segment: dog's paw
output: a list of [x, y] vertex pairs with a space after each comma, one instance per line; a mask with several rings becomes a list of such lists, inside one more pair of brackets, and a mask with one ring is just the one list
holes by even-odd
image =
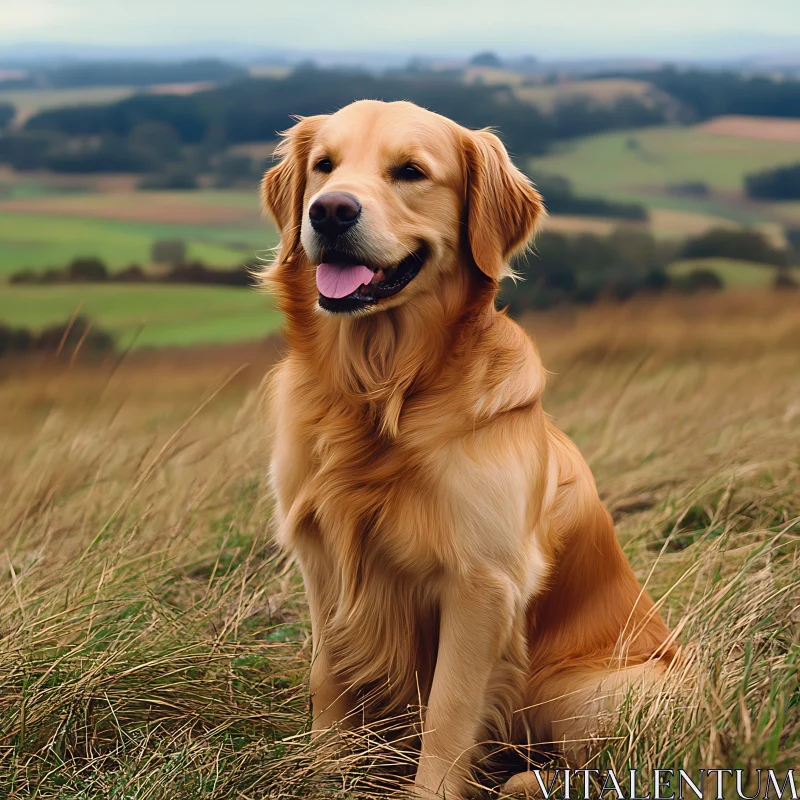
[[[550, 770], [538, 770], [538, 772], [528, 771], [516, 774], [505, 783], [502, 789], [502, 794], [515, 797], [524, 798], [528, 800], [542, 800], [552, 793], [550, 789], [554, 775]], [[537, 772], [539, 779], [537, 781]]]

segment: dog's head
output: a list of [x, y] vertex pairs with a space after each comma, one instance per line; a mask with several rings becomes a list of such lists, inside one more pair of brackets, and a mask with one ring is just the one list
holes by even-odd
[[358, 101], [331, 115], [303, 118], [285, 134], [277, 152], [282, 159], [263, 179], [263, 202], [281, 229], [282, 257], [302, 255], [315, 268], [319, 307], [331, 313], [378, 311], [414, 301], [415, 296], [442, 290], [443, 281], [454, 278], [459, 270], [470, 270], [476, 280], [497, 282], [509, 272], [508, 259], [529, 240], [542, 209], [540, 196], [521, 172], [515, 168], [498, 138], [488, 131], [470, 131], [447, 119], [406, 102]]

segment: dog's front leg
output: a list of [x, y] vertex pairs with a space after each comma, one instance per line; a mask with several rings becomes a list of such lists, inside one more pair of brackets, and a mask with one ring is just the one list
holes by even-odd
[[354, 708], [351, 694], [336, 676], [325, 639], [325, 630], [331, 611], [332, 604], [330, 599], [332, 588], [330, 575], [324, 564], [307, 559], [301, 565], [311, 618], [313, 651], [310, 678], [311, 710], [312, 714], [312, 731], [316, 733], [339, 725], [348, 724], [348, 718]]
[[441, 600], [441, 617], [438, 656], [424, 726], [421, 755], [415, 782], [416, 795], [421, 798], [445, 798], [449, 800], [459, 800], [462, 796], [485, 709], [488, 680], [511, 632], [514, 606], [513, 586], [506, 577], [483, 573], [460, 576], [446, 587]]

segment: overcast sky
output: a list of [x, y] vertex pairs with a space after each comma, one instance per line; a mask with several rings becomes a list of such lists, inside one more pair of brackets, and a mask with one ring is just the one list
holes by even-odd
[[[387, 51], [408, 53], [465, 52], [487, 47], [510, 55], [528, 53], [545, 57], [610, 55], [665, 56], [706, 55], [710, 57], [769, 53], [773, 49], [791, 51], [800, 39], [800, 0], [481, 0], [195, 0], [0, 0], [0, 57], [2, 46], [35, 42], [106, 45], [146, 45], [218, 43], [260, 45], [266, 49]], [[698, 45], [709, 48], [707, 53], [697, 53]]]

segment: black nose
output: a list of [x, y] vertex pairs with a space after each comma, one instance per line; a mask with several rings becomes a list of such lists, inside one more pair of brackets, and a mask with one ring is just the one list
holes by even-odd
[[331, 192], [320, 196], [309, 206], [309, 218], [314, 230], [328, 237], [333, 238], [343, 233], [357, 222], [361, 213], [361, 205], [355, 197], [347, 193], [341, 192]]

